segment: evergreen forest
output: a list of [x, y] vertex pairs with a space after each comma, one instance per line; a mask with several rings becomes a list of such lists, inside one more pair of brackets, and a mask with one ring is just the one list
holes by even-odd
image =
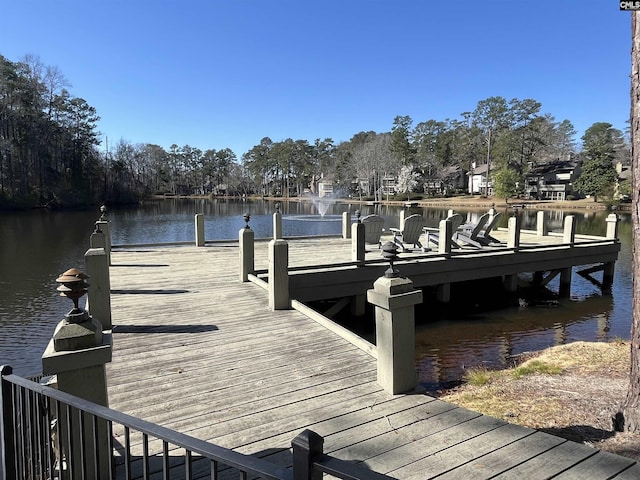
[[37, 56], [28, 55], [19, 61], [11, 61], [0, 54], [0, 208], [67, 207], [135, 202], [148, 195], [277, 196], [288, 197], [316, 193], [320, 179], [331, 179], [335, 195], [380, 199], [384, 179], [394, 178], [395, 193], [407, 197], [465, 193], [463, 187], [458, 191], [433, 187], [447, 185], [447, 176], [458, 170], [469, 171], [485, 164], [498, 195], [506, 197], [518, 194], [527, 173], [536, 166], [556, 160], [575, 160], [583, 163], [583, 173], [576, 187], [584, 195], [609, 195], [616, 178], [615, 163], [630, 164], [629, 146], [624, 134], [609, 123], [599, 121], [589, 128], [578, 142], [570, 119], [556, 120], [552, 114], [543, 112], [541, 103], [533, 99], [506, 99], [497, 95], [481, 100], [470, 110], [453, 119], [415, 121], [410, 116], [400, 115], [391, 120], [388, 132], [363, 131], [355, 133], [349, 140], [336, 143], [330, 138], [273, 140], [266, 137], [248, 151], [240, 154], [222, 146], [169, 145], [168, 149], [155, 144], [133, 144], [123, 139], [108, 145], [98, 130], [99, 114], [86, 99], [74, 97], [68, 89], [70, 84], [58, 68], [44, 65]]

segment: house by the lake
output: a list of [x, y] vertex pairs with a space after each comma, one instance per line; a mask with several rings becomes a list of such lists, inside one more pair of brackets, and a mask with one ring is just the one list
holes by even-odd
[[581, 173], [581, 162], [568, 159], [563, 161], [558, 159], [550, 162], [533, 166], [525, 178], [525, 189], [524, 193], [528, 198], [532, 198], [548, 200], [566, 200], [569, 195], [574, 195], [573, 185]]

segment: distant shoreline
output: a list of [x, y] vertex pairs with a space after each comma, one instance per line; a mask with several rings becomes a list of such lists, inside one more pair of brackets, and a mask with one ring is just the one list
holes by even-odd
[[[610, 205], [600, 202], [595, 202], [593, 198], [567, 201], [549, 200], [528, 200], [512, 199], [506, 202], [502, 199], [492, 197], [472, 196], [455, 196], [404, 201], [400, 200], [384, 200], [376, 201], [377, 204], [385, 205], [402, 206], [409, 204], [421, 207], [444, 207], [487, 208], [494, 206], [498, 208], [509, 208], [513, 205], [524, 205], [525, 208], [546, 209], [606, 210], [611, 209]], [[309, 202], [319, 198], [306, 196], [296, 197], [270, 197], [252, 196], [246, 198], [252, 200], [259, 199], [276, 202]], [[362, 200], [351, 198], [339, 198], [329, 197], [327, 201], [339, 203], [361, 204], [365, 205], [373, 202], [370, 200]], [[163, 196], [159, 195], [152, 197], [162, 199], [187, 198], [241, 198], [239, 197], [213, 197], [208, 195], [172, 196]], [[631, 203], [626, 203], [615, 206], [615, 211], [631, 211]]]

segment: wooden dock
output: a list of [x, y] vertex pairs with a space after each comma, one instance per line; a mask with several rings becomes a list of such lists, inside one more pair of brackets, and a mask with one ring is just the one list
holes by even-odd
[[[266, 291], [254, 283], [238, 282], [238, 244], [230, 242], [200, 247], [150, 246], [112, 250], [111, 276], [113, 324], [113, 360], [107, 367], [110, 407], [189, 435], [290, 467], [290, 441], [305, 428], [323, 435], [325, 452], [397, 479], [464, 478], [572, 479], [639, 478], [640, 468], [633, 460], [603, 452], [541, 432], [509, 424], [444, 402], [418, 391], [401, 395], [388, 395], [377, 385], [375, 357], [296, 310], [269, 311]], [[321, 238], [290, 241], [290, 265], [298, 266], [350, 260], [350, 240]], [[267, 267], [267, 242], [256, 242], [256, 269]], [[387, 266], [375, 267], [380, 276]]]

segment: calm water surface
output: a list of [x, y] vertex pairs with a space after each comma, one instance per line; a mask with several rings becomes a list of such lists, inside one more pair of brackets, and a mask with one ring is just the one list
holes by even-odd
[[[571, 298], [557, 302], [544, 302], [534, 305], [523, 302], [517, 307], [446, 320], [418, 319], [416, 362], [421, 382], [428, 384], [459, 380], [464, 369], [474, 366], [500, 367], [510, 365], [512, 355], [579, 340], [606, 341], [617, 338], [628, 339], [630, 335], [632, 294], [630, 214], [622, 213], [620, 227], [622, 250], [617, 264], [614, 284], [611, 295], [602, 295], [596, 286], [574, 273]], [[37, 211], [0, 214], [0, 364], [11, 364], [18, 374], [27, 375], [41, 372], [40, 357], [56, 325], [70, 308], [70, 301], [57, 296], [55, 278], [69, 267], [84, 269], [84, 253], [89, 247], [89, 236], [99, 215], [95, 210], [76, 212]], [[244, 203], [239, 201], [165, 200], [145, 203], [135, 208], [114, 209], [109, 212], [113, 244], [192, 241], [194, 236], [194, 213], [205, 214], [206, 240], [237, 239], [238, 230], [245, 225], [242, 216], [246, 211], [251, 214], [250, 224], [257, 237], [270, 237], [274, 204], [266, 202]], [[343, 211], [361, 209], [363, 215], [375, 212], [384, 216], [386, 227], [398, 226], [399, 207], [329, 205], [325, 217], [320, 217], [313, 203], [282, 203], [284, 236], [339, 234], [341, 229], [340, 215]], [[552, 230], [561, 230], [563, 218], [568, 213], [576, 215], [578, 232], [601, 235], [606, 233], [605, 212], [550, 211], [546, 213]], [[447, 213], [441, 209], [419, 209], [410, 211], [423, 214], [426, 224], [435, 227]], [[524, 211], [523, 228], [535, 228], [535, 211]], [[471, 218], [483, 212], [455, 209]], [[557, 291], [556, 279], [548, 288]], [[510, 212], [504, 211], [503, 227]]]

